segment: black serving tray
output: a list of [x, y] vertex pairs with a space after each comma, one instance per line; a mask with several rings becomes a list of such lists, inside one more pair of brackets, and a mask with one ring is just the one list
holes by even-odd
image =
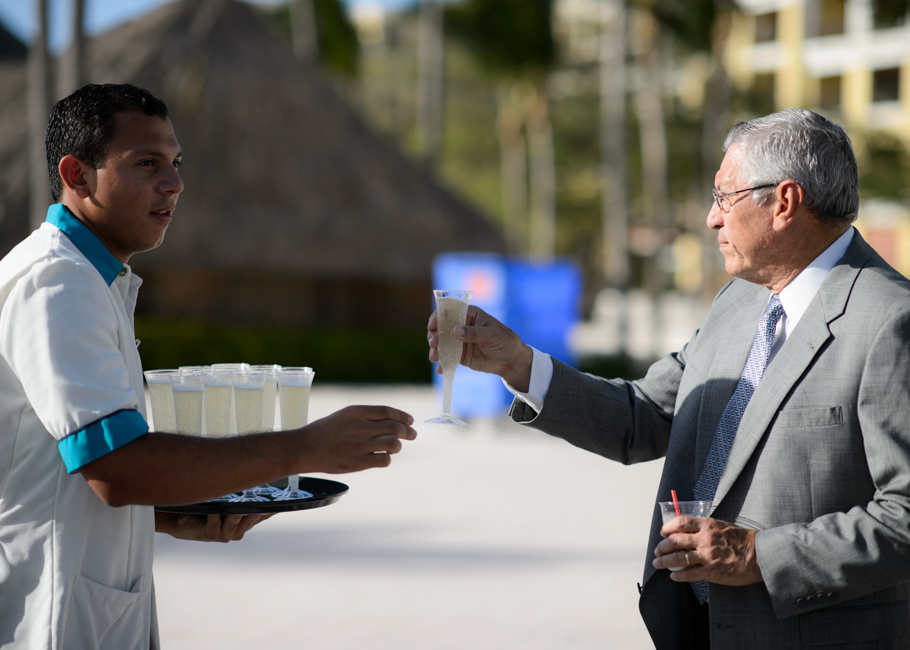
[[238, 514], [268, 514], [317, 508], [327, 506], [335, 502], [349, 490], [348, 486], [342, 483], [331, 480], [301, 476], [299, 480], [299, 489], [309, 492], [314, 496], [305, 499], [281, 501], [255, 502], [208, 502], [186, 505], [164, 506], [156, 506], [155, 511], [167, 513], [208, 515], [213, 514], [227, 515]]

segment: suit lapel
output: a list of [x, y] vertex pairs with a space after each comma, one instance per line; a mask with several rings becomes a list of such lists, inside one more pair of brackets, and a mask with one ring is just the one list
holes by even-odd
[[853, 241], [842, 259], [828, 275], [802, 318], [768, 367], [742, 418], [715, 495], [714, 504], [719, 504], [731, 488], [748, 462], [766, 432], [784, 400], [831, 336], [829, 324], [844, 313], [850, 292], [861, 268], [869, 256], [869, 247], [855, 231]]

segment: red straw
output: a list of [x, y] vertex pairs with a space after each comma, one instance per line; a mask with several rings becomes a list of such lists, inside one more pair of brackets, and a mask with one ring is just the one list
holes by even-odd
[[674, 508], [677, 516], [681, 516], [680, 510], [678, 504], [677, 495], [675, 491], [676, 490], [671, 490], [671, 494], [673, 505], [674, 503]]

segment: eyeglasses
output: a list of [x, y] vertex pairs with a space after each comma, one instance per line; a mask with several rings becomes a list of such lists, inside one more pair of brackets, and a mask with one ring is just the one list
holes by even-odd
[[712, 188], [712, 195], [719, 209], [726, 213], [730, 210], [729, 202], [725, 201], [726, 197], [737, 194], [765, 188], [776, 187], [778, 184], [766, 184], [749, 188], [726, 193], [722, 194], [718, 194], [714, 188]]

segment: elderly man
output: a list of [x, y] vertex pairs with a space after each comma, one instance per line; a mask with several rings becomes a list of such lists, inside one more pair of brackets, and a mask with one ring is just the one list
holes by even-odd
[[127, 264], [132, 255], [160, 245], [184, 186], [179, 174], [182, 154], [164, 103], [134, 86], [106, 84], [85, 86], [55, 105], [47, 131], [47, 155], [54, 203], [44, 224], [0, 261], [0, 644], [3, 648], [139, 650], [158, 646], [152, 571], [154, 530], [189, 539], [227, 541], [241, 538], [259, 516], [202, 517], [156, 514], [151, 506], [198, 502], [300, 472], [347, 472], [388, 465], [404, 439], [414, 439], [411, 416], [390, 407], [350, 407], [297, 430], [223, 439], [204, 439], [147, 431], [142, 373], [132, 321], [139, 281]]
[[[717, 234], [726, 269], [735, 278], [719, 292], [704, 322], [683, 349], [654, 364], [643, 379], [631, 382], [586, 376], [523, 344], [515, 334], [480, 310], [472, 307], [467, 326], [454, 331], [465, 343], [463, 365], [500, 375], [516, 394], [511, 418], [622, 463], [666, 458], [656, 499], [713, 499], [711, 518], [677, 517], [663, 526], [659, 511], [653, 517], [639, 607], [657, 648], [767, 649], [800, 648], [910, 648], [910, 288], [910, 284], [880, 258], [851, 226], [858, 210], [858, 167], [844, 130], [818, 115], [804, 110], [788, 110], [734, 126], [727, 138], [707, 223]], [[429, 323], [430, 359], [436, 360], [436, 315]]]

